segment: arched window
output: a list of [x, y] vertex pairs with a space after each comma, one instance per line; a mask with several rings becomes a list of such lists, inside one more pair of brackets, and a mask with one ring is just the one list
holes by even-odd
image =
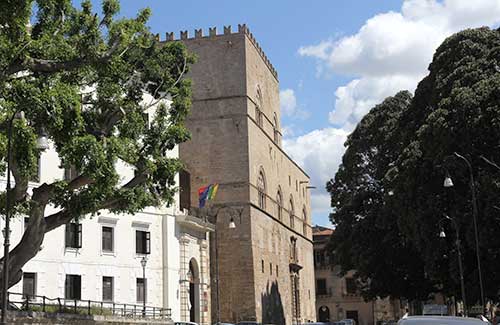
[[289, 209], [290, 225], [291, 228], [294, 229], [295, 221], [295, 215], [294, 208], [293, 197], [290, 197], [289, 205]]
[[265, 209], [266, 201], [266, 187], [265, 176], [263, 171], [262, 168], [259, 172], [257, 183], [258, 195], [258, 204], [261, 209]]
[[262, 94], [259, 86], [257, 89], [257, 93], [256, 98], [257, 96], [256, 110], [255, 117], [257, 124], [261, 127], [263, 127], [263, 114], [262, 109], [263, 105], [262, 100]]
[[302, 219], [303, 223], [303, 235], [306, 236], [307, 236], [307, 216], [305, 206], [303, 209], [303, 221]]
[[256, 111], [255, 115], [256, 123], [261, 127], [263, 126], [263, 122], [262, 113], [259, 106], [256, 106]]
[[273, 129], [274, 133], [274, 142], [278, 144], [279, 142], [279, 132], [278, 119], [276, 113], [274, 113]]
[[281, 190], [282, 189], [278, 188], [276, 199], [276, 204], [277, 208], [276, 215], [279, 221], [280, 220], [281, 222], [282, 218], [282, 212], [283, 202], [282, 197]]

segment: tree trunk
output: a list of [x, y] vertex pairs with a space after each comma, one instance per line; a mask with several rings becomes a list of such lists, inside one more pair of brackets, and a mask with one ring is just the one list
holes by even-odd
[[[44, 215], [46, 204], [47, 191], [35, 191], [34, 192], [29, 215], [29, 221], [20, 242], [9, 252], [9, 288], [18, 283], [22, 278], [22, 267], [38, 253], [42, 244], [46, 230], [46, 224], [44, 219]], [[0, 261], [1, 269], [2, 271], [0, 275], [1, 280], [0, 289], [3, 285], [3, 265], [4, 257]]]

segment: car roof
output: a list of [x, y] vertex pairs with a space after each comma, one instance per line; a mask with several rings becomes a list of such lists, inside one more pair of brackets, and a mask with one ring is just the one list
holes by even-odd
[[476, 318], [461, 317], [447, 316], [410, 316], [400, 320], [397, 324], [404, 325], [422, 325], [426, 324], [441, 325], [460, 325], [458, 324], [465, 325], [484, 325], [488, 323]]

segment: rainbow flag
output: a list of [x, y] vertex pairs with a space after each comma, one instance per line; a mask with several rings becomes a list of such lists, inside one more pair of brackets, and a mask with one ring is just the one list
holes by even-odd
[[199, 201], [199, 208], [203, 208], [208, 200], [213, 200], [215, 197], [218, 190], [219, 185], [220, 184], [216, 183], [215, 184], [211, 184], [207, 186], [202, 187], [198, 189]]

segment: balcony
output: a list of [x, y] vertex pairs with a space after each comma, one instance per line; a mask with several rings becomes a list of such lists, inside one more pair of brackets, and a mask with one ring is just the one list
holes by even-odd
[[298, 258], [295, 256], [290, 256], [289, 261], [289, 267], [291, 272], [295, 272], [297, 273], [303, 268], [299, 263]]
[[206, 232], [207, 231], [215, 231], [215, 225], [209, 222], [207, 216], [197, 216], [188, 214], [186, 210], [185, 210], [180, 213], [177, 213], [175, 217], [177, 223], [184, 226], [184, 227], [198, 231]]
[[329, 298], [333, 296], [333, 288], [331, 287], [327, 288], [322, 288], [316, 291], [316, 295], [317, 299], [320, 299]]

